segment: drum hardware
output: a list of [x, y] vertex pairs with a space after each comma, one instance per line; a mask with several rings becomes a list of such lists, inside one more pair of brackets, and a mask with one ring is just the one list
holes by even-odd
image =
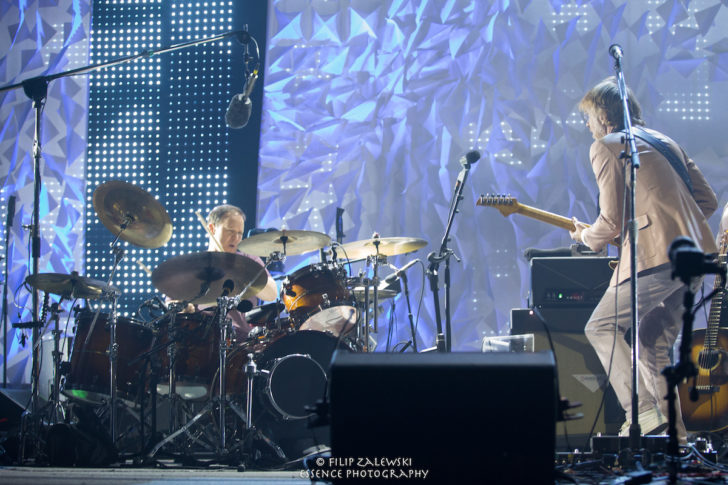
[[59, 326], [61, 298], [60, 302], [54, 302], [50, 307], [51, 316], [50, 318], [54, 323], [54, 328], [52, 332], [53, 337], [54, 347], [52, 354], [53, 358], [53, 384], [52, 391], [50, 395], [49, 406], [51, 410], [51, 421], [53, 424], [65, 421], [65, 412], [60, 399], [61, 357], [60, 344], [59, 346], [61, 332]]
[[[200, 287], [204, 290], [195, 298], [199, 300], [216, 288], [222, 289], [217, 300], [216, 323], [219, 331], [218, 396], [211, 398], [199, 412], [180, 427], [176, 429], [176, 420], [170, 419], [170, 434], [154, 446], [146, 456], [147, 460], [152, 459], [163, 446], [171, 442], [183, 433], [189, 433], [189, 429], [207, 413], [213, 413], [216, 405], [219, 422], [216, 450], [217, 459], [226, 460], [230, 457], [230, 451], [227, 446], [226, 425], [226, 412], [228, 405], [242, 420], [247, 421], [248, 417], [242, 415], [241, 411], [228, 400], [225, 388], [226, 379], [225, 365], [230, 347], [232, 324], [227, 315], [230, 310], [237, 307], [243, 299], [253, 295], [263, 288], [267, 279], [266, 273], [267, 265], [282, 260], [285, 256], [275, 252], [269, 256], [268, 264], [261, 266], [253, 260], [245, 256], [231, 253], [201, 253], [186, 260], [193, 266], [193, 270], [183, 267], [180, 261], [184, 256], [174, 258], [162, 264], [155, 271], [157, 278], [156, 288], [172, 297], [182, 295], [197, 283], [201, 283]], [[175, 273], [193, 273], [195, 281], [191, 284], [182, 285], [173, 283]], [[227, 265], [219, 264], [223, 269], [215, 270], [210, 262], [219, 260], [227, 261]], [[170, 377], [170, 395], [175, 394], [175, 378]], [[233, 273], [235, 267], [242, 268], [245, 274], [241, 276]], [[161, 287], [166, 285], [178, 293], [168, 293]], [[257, 268], [255, 275], [247, 262], [253, 262]], [[229, 296], [233, 290], [243, 287], [235, 297]], [[171, 408], [178, 408], [173, 401]], [[172, 361], [169, 369], [173, 368]], [[173, 342], [176, 338], [169, 338]]]
[[[219, 452], [222, 456], [226, 451], [226, 422], [225, 418], [226, 408], [229, 404], [226, 392], [226, 372], [227, 352], [230, 348], [228, 342], [228, 333], [231, 329], [231, 322], [226, 320], [227, 314], [230, 310], [237, 307], [246, 294], [250, 286], [256, 281], [267, 274], [267, 267], [275, 261], [284, 262], [286, 257], [287, 236], [281, 236], [282, 244], [282, 252], [271, 252], [266, 263], [242, 290], [233, 298], [228, 297], [234, 287], [226, 287], [218, 301], [218, 320], [220, 331], [219, 390], [219, 424], [220, 431]], [[250, 375], [246, 374], [248, 381], [248, 385], [252, 390], [252, 380], [255, 370], [254, 362]], [[252, 415], [247, 413], [245, 421], [249, 424]], [[247, 402], [246, 411], [252, 408], [252, 402]], [[246, 373], [250, 366], [246, 364]], [[250, 429], [246, 425], [246, 431]]]
[[365, 320], [363, 330], [358, 332], [358, 338], [363, 338], [365, 343], [361, 346], [366, 350], [370, 348], [369, 305], [369, 296], [370, 287], [372, 287], [374, 310], [373, 332], [378, 332], [379, 295], [380, 284], [378, 271], [380, 265], [388, 263], [386, 257], [410, 253], [427, 245], [427, 241], [418, 238], [400, 237], [380, 237], [376, 232], [373, 238], [356, 241], [340, 245], [341, 249], [347, 257], [349, 261], [353, 261], [366, 259], [366, 268], [373, 267], [373, 276], [371, 280], [363, 279], [364, 289]]
[[[246, 414], [252, 417], [244, 441], [259, 438], [274, 452], [277, 459], [286, 461], [305, 455], [304, 450], [318, 443], [328, 443], [327, 430], [311, 430], [308, 426], [309, 418], [316, 414], [307, 409], [325, 397], [329, 376], [328, 369], [335, 350], [350, 351], [350, 347], [332, 335], [317, 331], [307, 330], [280, 334], [263, 343], [250, 342], [232, 351], [227, 360], [226, 391], [229, 403], [242, 402], [244, 407], [253, 404], [249, 412], [246, 408]], [[251, 364], [255, 364], [255, 379], [261, 380], [256, 385], [248, 381], [248, 376], [254, 373]]]

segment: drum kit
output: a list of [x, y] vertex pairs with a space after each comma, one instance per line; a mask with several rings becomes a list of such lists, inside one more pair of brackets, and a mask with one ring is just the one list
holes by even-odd
[[[399, 237], [378, 237], [344, 244], [333, 242], [329, 236], [314, 231], [286, 230], [264, 232], [242, 240], [236, 253], [207, 251], [170, 257], [150, 273], [153, 286], [168, 298], [164, 304], [158, 297], [157, 314], [144, 321], [117, 315], [116, 306], [121, 292], [110, 283], [124, 255], [120, 240], [142, 248], [159, 248], [171, 238], [172, 226], [165, 208], [145, 190], [120, 180], [102, 183], [93, 193], [94, 208], [101, 222], [114, 236], [111, 248], [114, 262], [107, 282], [72, 274], [43, 273], [26, 279], [27, 285], [45, 293], [41, 329], [54, 320], [52, 362], [52, 383], [46, 408], [54, 411], [41, 419], [48, 424], [72, 421], [67, 410], [70, 405], [91, 408], [106, 421], [109, 436], [121, 455], [148, 462], [161, 456], [210, 457], [214, 460], [249, 465], [267, 455], [281, 463], [298, 459], [328, 443], [327, 431], [306, 426], [316, 415], [317, 402], [326, 400], [330, 364], [335, 351], [367, 352], [373, 350], [369, 331], [376, 331], [380, 300], [395, 298], [400, 291], [398, 282], [379, 280], [379, 270], [388, 257], [413, 252], [428, 244], [422, 239]], [[67, 363], [62, 361], [59, 303], [48, 306], [49, 293], [65, 299], [105, 300], [110, 311], [75, 310], [75, 331]], [[266, 270], [272, 262], [284, 262], [288, 256], [305, 255], [319, 250], [322, 260], [281, 276], [279, 299], [253, 307], [247, 302], [261, 293], [271, 277]], [[231, 318], [242, 316], [252, 330], [246, 335], [234, 333]], [[366, 270], [355, 276], [349, 275], [352, 261], [366, 261]], [[166, 431], [160, 431], [157, 419], [168, 419]], [[185, 312], [191, 303], [204, 310]], [[254, 256], [266, 259], [264, 266]]]

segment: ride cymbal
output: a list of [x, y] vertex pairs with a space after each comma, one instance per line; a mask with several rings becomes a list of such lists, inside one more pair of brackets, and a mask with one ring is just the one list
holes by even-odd
[[93, 192], [93, 205], [98, 217], [106, 228], [116, 236], [136, 246], [149, 249], [160, 247], [168, 242], [172, 234], [172, 226], [170, 218], [164, 207], [150, 194], [141, 188], [119, 180], [112, 180], [99, 185]]

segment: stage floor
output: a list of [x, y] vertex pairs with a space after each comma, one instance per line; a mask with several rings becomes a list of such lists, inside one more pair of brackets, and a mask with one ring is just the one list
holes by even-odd
[[259, 484], [285, 484], [306, 482], [311, 483], [303, 471], [247, 471], [241, 472], [231, 468], [209, 469], [117, 468], [72, 468], [14, 466], [0, 468], [0, 484], [37, 485], [42, 484], [95, 485], [170, 484], [192, 484], [199, 485], [233, 483]]

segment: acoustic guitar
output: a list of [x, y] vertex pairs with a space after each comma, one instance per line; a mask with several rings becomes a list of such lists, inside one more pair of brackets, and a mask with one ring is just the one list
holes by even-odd
[[[687, 429], [691, 431], [709, 431], [716, 432], [728, 428], [728, 352], [728, 328], [720, 326], [725, 294], [725, 290], [716, 293], [712, 299], [706, 328], [693, 330], [691, 357], [699, 370], [695, 382], [695, 387], [699, 398], [695, 402], [689, 399], [690, 390], [693, 385], [693, 379], [689, 379], [678, 386], [683, 418]], [[728, 230], [721, 237], [719, 253], [720, 262], [725, 265], [728, 242]], [[723, 282], [721, 276], [716, 276], [714, 289], [722, 288]]]

